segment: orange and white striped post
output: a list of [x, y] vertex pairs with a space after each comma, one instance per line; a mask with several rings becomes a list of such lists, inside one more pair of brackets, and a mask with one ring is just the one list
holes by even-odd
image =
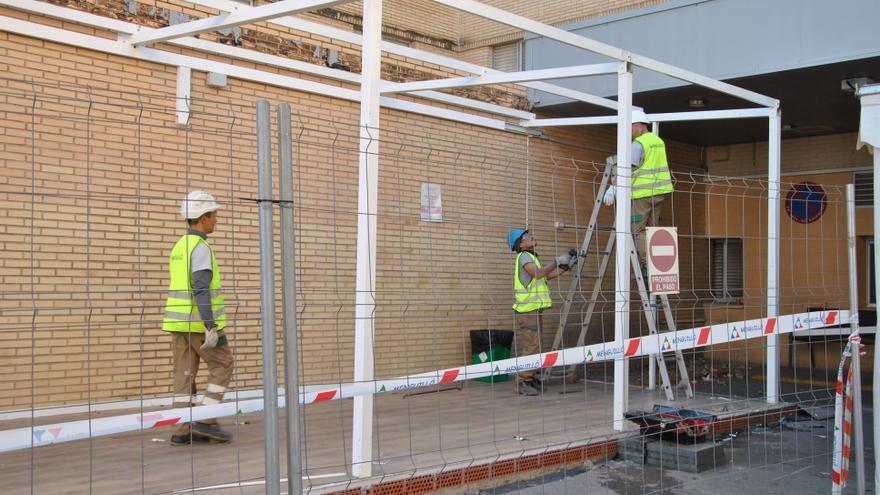
[[846, 361], [850, 355], [851, 342], [847, 342], [843, 350], [838, 370], [837, 380], [835, 390], [835, 399], [834, 432], [832, 459], [832, 495], [841, 494], [845, 481], [843, 478], [844, 463], [843, 459], [845, 451], [844, 448], [844, 393], [843, 372]]

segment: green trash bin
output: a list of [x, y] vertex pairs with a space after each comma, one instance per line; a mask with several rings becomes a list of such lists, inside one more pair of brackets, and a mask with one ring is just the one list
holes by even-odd
[[[471, 364], [478, 364], [492, 361], [496, 361], [510, 358], [511, 353], [510, 350], [513, 338], [513, 332], [504, 330], [485, 330], [474, 330], [470, 331], [472, 356]], [[499, 374], [485, 377], [477, 378], [475, 380], [488, 383], [508, 381], [509, 377], [508, 374], [499, 372]]]

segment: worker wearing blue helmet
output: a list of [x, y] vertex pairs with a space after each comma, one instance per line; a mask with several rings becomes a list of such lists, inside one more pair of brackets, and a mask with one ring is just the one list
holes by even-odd
[[[513, 305], [516, 327], [514, 344], [516, 356], [532, 355], [540, 353], [540, 331], [542, 327], [542, 312], [552, 307], [552, 302], [547, 281], [557, 277], [570, 269], [571, 264], [577, 262], [577, 252], [572, 248], [565, 254], [556, 256], [553, 262], [545, 266], [541, 264], [535, 251], [537, 243], [533, 235], [527, 229], [512, 229], [508, 235], [508, 245], [511, 250], [517, 253], [514, 268], [514, 285], [515, 301]], [[517, 389], [519, 394], [534, 396], [540, 393], [540, 385], [534, 381], [535, 369], [520, 371], [517, 375]]]

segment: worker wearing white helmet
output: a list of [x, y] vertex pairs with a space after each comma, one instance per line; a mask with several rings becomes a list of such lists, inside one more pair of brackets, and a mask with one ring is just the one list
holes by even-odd
[[[636, 247], [643, 265], [646, 266], [645, 227], [649, 224], [653, 226], [659, 224], [660, 210], [665, 200], [673, 191], [672, 177], [668, 165], [665, 144], [661, 138], [648, 130], [649, 122], [647, 116], [642, 110], [634, 109], [632, 113], [632, 133], [633, 141], [631, 150], [632, 162], [631, 189], [632, 193], [631, 230], [636, 239]], [[603, 199], [606, 205], [614, 205], [616, 187], [609, 187]], [[616, 161], [616, 157], [609, 157], [609, 159]]]
[[[189, 193], [182, 202], [180, 214], [187, 223], [187, 231], [176, 243], [170, 254], [170, 283], [162, 329], [171, 334], [174, 370], [174, 407], [189, 407], [194, 404], [196, 393], [196, 378], [200, 361], [205, 361], [209, 373], [206, 390], [201, 405], [212, 405], [220, 402], [232, 377], [233, 359], [224, 330], [227, 325], [227, 321], [217, 260], [206, 236], [214, 232], [220, 206], [212, 195], [205, 191], [197, 190]], [[228, 442], [231, 436], [221, 429], [214, 418], [180, 425], [171, 437], [171, 445], [185, 445], [195, 442]]]

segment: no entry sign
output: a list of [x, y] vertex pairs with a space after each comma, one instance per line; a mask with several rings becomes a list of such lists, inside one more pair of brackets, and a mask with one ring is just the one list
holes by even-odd
[[656, 295], [679, 293], [680, 289], [679, 277], [677, 229], [673, 227], [646, 227], [646, 236], [648, 267], [648, 287], [650, 292]]

